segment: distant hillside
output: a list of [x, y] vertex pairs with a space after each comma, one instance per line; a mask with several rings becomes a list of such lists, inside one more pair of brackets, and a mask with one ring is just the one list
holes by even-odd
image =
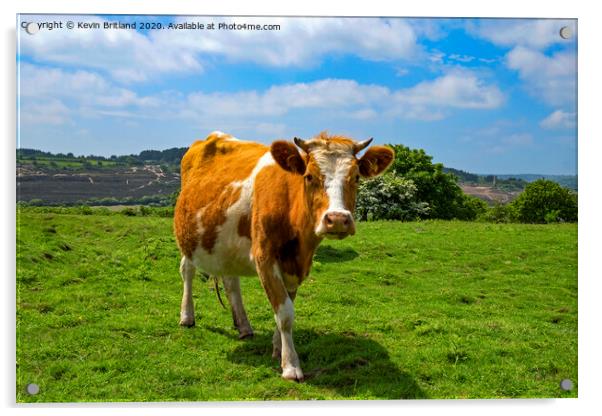
[[458, 178], [460, 182], [475, 183], [479, 183], [480, 179], [479, 175], [471, 173], [461, 170], [447, 167], [443, 167], [443, 171], [446, 173], [450, 173], [454, 175]]
[[522, 190], [528, 183], [542, 178], [554, 181], [567, 188], [577, 191], [577, 175], [556, 175], [534, 174], [503, 174], [499, 175], [485, 174], [476, 174], [457, 169], [444, 167], [443, 172], [454, 174], [458, 179], [460, 183], [475, 185], [494, 186], [499, 189], [511, 191]]
[[521, 191], [524, 189], [528, 182], [510, 175], [504, 179], [496, 175], [482, 175], [466, 172], [465, 171], [452, 168], [443, 167], [443, 172], [450, 173], [457, 177], [460, 184], [463, 184], [484, 187], [492, 187], [500, 191], [514, 192]]
[[76, 156], [71, 153], [62, 153], [56, 154], [33, 149], [17, 149], [17, 201], [40, 205], [71, 205], [76, 204], [109, 205], [136, 204], [167, 205], [172, 203], [180, 186], [180, 161], [187, 148], [173, 148], [160, 151], [146, 150], [137, 154], [106, 157], [94, 155]]
[[86, 169], [93, 165], [98, 167], [119, 165], [130, 166], [139, 166], [145, 164], [151, 163], [173, 165], [179, 166], [180, 161], [187, 149], [185, 146], [181, 148], [173, 148], [162, 150], [145, 150], [137, 154], [124, 155], [118, 156], [114, 155], [107, 157], [95, 155], [82, 156], [76, 156], [72, 153], [60, 153], [56, 154], [34, 149], [21, 148], [16, 150], [17, 163], [21, 163], [36, 162], [37, 165], [52, 165], [54, 167], [77, 167], [86, 164]]
[[527, 182], [532, 182], [539, 179], [545, 179], [553, 181], [569, 189], [576, 191], [578, 190], [578, 175], [556, 175], [534, 174], [514, 174], [512, 175], [497, 175], [498, 178], [502, 179], [506, 179], [510, 177], [521, 179]]
[[[54, 153], [33, 149], [17, 149], [17, 200], [38, 205], [75, 204], [113, 205], [120, 204], [145, 204], [166, 205], [172, 203], [180, 184], [180, 162], [187, 148], [171, 148], [163, 150], [146, 150], [136, 154], [106, 157], [94, 155], [78, 156], [71, 153]], [[463, 191], [467, 194], [476, 196], [490, 203], [511, 201], [523, 190], [528, 183], [543, 177], [557, 182], [570, 189], [577, 190], [577, 177], [568, 175], [480, 175], [457, 169], [444, 167], [442, 171], [455, 175]]]

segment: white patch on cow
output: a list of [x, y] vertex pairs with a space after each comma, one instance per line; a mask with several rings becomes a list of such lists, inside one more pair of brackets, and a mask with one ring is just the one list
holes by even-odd
[[346, 184], [346, 179], [352, 166], [354, 156], [346, 151], [323, 151], [319, 149], [312, 153], [317, 163], [324, 178], [324, 187], [329, 199], [329, 205], [325, 212], [318, 216], [319, 222], [315, 231], [317, 235], [324, 235], [326, 231], [322, 218], [329, 213], [341, 213], [352, 216], [352, 213], [345, 207], [344, 200], [344, 191]]
[[[251, 214], [253, 192], [256, 175], [264, 168], [276, 163], [268, 150], [258, 161], [248, 178], [241, 181], [235, 181], [227, 186], [240, 189], [239, 199], [226, 210], [226, 220], [222, 225], [217, 227], [217, 238], [210, 254], [199, 244], [193, 255], [195, 266], [210, 274], [220, 276], [242, 276], [255, 275], [256, 271], [254, 263], [251, 257], [251, 239], [238, 235], [238, 225], [241, 217]], [[203, 232], [201, 220], [204, 209], [201, 209], [197, 215], [200, 236]]]
[[246, 142], [244, 141], [239, 139], [229, 134], [225, 133], [221, 131], [212, 131], [209, 136], [215, 136], [219, 138], [223, 138], [223, 141], [230, 142]]
[[209, 134], [209, 136], [223, 137], [228, 136], [230, 136], [229, 135], [221, 131], [214, 131]]
[[194, 311], [194, 307], [192, 295], [192, 283], [195, 272], [195, 268], [188, 258], [184, 256], [181, 260], [180, 267], [180, 272], [183, 282], [183, 294], [180, 312], [180, 325], [187, 326], [194, 325], [195, 318]]
[[275, 315], [275, 319], [281, 338], [281, 357], [282, 377], [286, 379], [290, 379], [303, 380], [303, 375], [298, 356], [295, 350], [292, 334], [292, 330], [295, 316], [293, 303], [288, 296], [282, 305], [280, 305]]
[[279, 331], [282, 332], [291, 331], [293, 326], [294, 318], [294, 307], [291, 300], [288, 296], [282, 305], [280, 305], [275, 315], [275, 319], [278, 326]]

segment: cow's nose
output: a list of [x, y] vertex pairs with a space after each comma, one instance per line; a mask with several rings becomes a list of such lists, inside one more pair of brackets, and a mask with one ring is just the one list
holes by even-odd
[[354, 223], [353, 219], [350, 213], [344, 212], [328, 212], [324, 215], [323, 222], [324, 226], [328, 235], [335, 236], [341, 238], [354, 234], [355, 230]]

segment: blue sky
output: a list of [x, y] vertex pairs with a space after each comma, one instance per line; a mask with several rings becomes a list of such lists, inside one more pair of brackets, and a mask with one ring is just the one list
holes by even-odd
[[[268, 143], [278, 138], [310, 137], [323, 130], [360, 139], [374, 137], [376, 143], [398, 143], [422, 149], [447, 166], [478, 173], [516, 173], [577, 174], [576, 86], [577, 29], [575, 20], [511, 19], [262, 18], [243, 17], [60, 16], [20, 15], [23, 22], [72, 21], [101, 22], [153, 22], [165, 25], [176, 22], [279, 24], [280, 30], [265, 31], [225, 30], [166, 30], [42, 29], [34, 35], [18, 30], [19, 146], [63, 153], [113, 155], [137, 153], [143, 150], [185, 146], [217, 129], [244, 139]], [[571, 27], [573, 36], [565, 41], [558, 33], [562, 26]]]

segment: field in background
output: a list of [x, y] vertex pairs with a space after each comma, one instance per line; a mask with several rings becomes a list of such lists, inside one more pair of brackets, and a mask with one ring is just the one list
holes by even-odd
[[[221, 308], [207, 282], [195, 280], [196, 328], [188, 329], [178, 327], [181, 282], [178, 272], [179, 259], [170, 218], [59, 214], [20, 209], [18, 216], [17, 255], [17, 402], [112, 401], [472, 398], [515, 397], [577, 397], [577, 224], [531, 225], [432, 221], [408, 223], [390, 222], [359, 223], [356, 236], [338, 242], [325, 241], [317, 252], [311, 275], [298, 291], [294, 337], [306, 377], [304, 384], [280, 380], [278, 362], [271, 360], [271, 336], [275, 325], [270, 306], [257, 278], [242, 279], [243, 296], [256, 337], [239, 342], [229, 312]], [[560, 391], [559, 382], [567, 377], [575, 383], [574, 391]], [[33, 397], [24, 392], [27, 383], [38, 383], [41, 392]]]

